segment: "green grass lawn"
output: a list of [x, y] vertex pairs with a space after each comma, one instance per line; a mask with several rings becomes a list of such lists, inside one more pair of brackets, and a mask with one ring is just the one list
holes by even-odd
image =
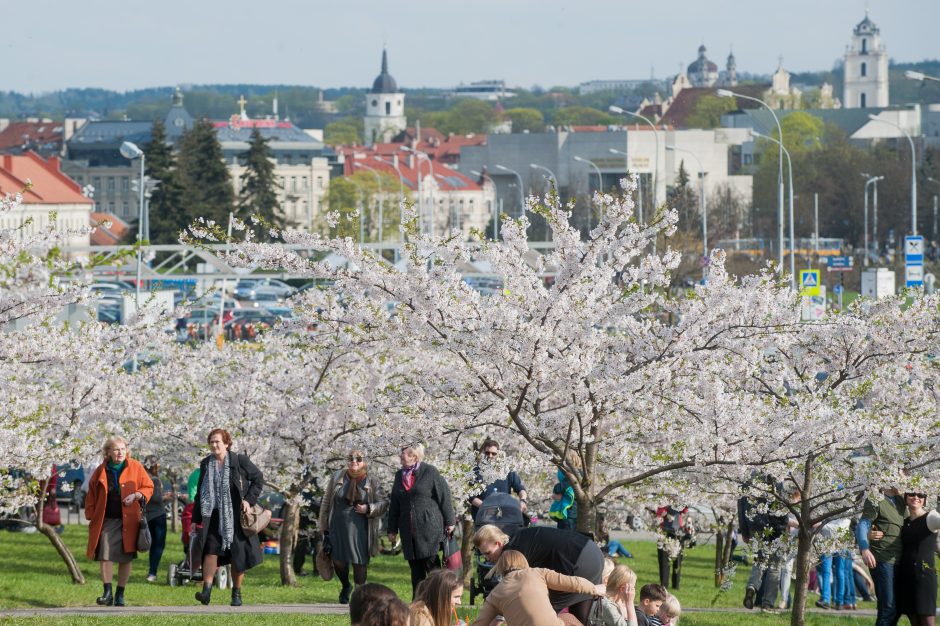
[[[64, 539], [75, 553], [88, 582], [85, 586], [72, 585], [63, 565], [46, 538], [38, 534], [0, 532], [0, 609], [94, 606], [94, 599], [102, 592], [97, 564], [84, 557], [87, 527], [67, 526]], [[277, 555], [266, 555], [263, 565], [248, 572], [243, 593], [246, 604], [277, 604], [336, 603], [340, 586], [336, 580], [325, 582], [314, 576], [303, 577], [296, 588], [282, 587], [279, 583]], [[739, 567], [729, 592], [719, 592], [713, 585], [712, 565], [714, 557], [714, 546], [699, 546], [686, 552], [681, 588], [676, 593], [684, 607], [717, 608], [740, 608], [749, 567]], [[126, 596], [129, 606], [195, 605], [195, 586], [169, 587], [166, 583], [167, 566], [182, 559], [182, 546], [177, 536], [170, 537], [160, 570], [160, 582], [148, 585], [144, 580], [147, 570], [147, 555], [142, 554], [136, 563]], [[403, 557], [380, 556], [374, 559], [369, 571], [369, 581], [389, 585], [404, 599], [410, 598], [409, 570]], [[680, 622], [685, 626], [713, 626], [757, 623], [776, 626], [788, 623], [788, 616], [722, 613], [686, 613]], [[624, 542], [635, 558], [622, 560], [636, 571], [639, 585], [658, 580], [655, 543], [647, 541]], [[229, 615], [224, 619], [239, 624], [300, 624], [331, 625], [349, 623], [345, 616], [263, 615], [252, 614], [238, 617]], [[0, 618], [0, 624], [33, 624], [58, 626], [68, 624], [117, 624], [128, 619], [116, 616], [112, 618], [86, 617], [56, 618]], [[185, 624], [193, 626], [218, 622], [218, 616], [148, 616], [134, 616], [136, 625]], [[821, 626], [856, 623], [854, 619], [827, 615], [808, 615], [806, 623]], [[228, 602], [228, 592], [215, 589], [213, 600]], [[874, 608], [873, 603], [860, 603], [860, 608]], [[471, 610], [466, 606], [460, 613], [469, 614]], [[465, 592], [464, 604], [470, 597]]]

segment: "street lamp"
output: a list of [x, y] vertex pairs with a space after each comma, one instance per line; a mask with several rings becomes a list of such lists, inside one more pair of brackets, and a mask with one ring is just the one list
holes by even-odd
[[[642, 226], [644, 222], [643, 218], [644, 214], [643, 209], [643, 193], [642, 178], [638, 176], [637, 181], [638, 186], [637, 189], [637, 218], [638, 224]], [[629, 170], [628, 153], [613, 148], [609, 148], [609, 153], [625, 157], [626, 162], [625, 176]]]
[[542, 170], [546, 172], [551, 183], [556, 192], [560, 194], [557, 177], [554, 174], [549, 168], [534, 163], [530, 163], [530, 168], [533, 169]]
[[[495, 196], [494, 198], [492, 222], [493, 220], [493, 239], [495, 242], [498, 238], [498, 208]], [[495, 193], [496, 189], [496, 184], [492, 177], [485, 173], [474, 170], [470, 170], [470, 173], [485, 180], [488, 179], [493, 186]]]
[[[875, 189], [877, 190], [877, 181], [882, 180], [885, 176], [871, 176], [866, 173], [860, 174], [866, 178], [864, 190], [864, 238], [865, 250], [864, 265], [868, 267], [869, 263], [870, 249], [868, 230], [868, 189], [869, 185], [875, 184]], [[877, 211], [877, 191], [875, 198], [875, 206]], [[877, 249], [877, 236], [876, 238], [876, 251]]]
[[881, 118], [873, 114], [868, 114], [869, 120], [885, 123], [895, 127], [907, 138], [911, 149], [911, 221], [912, 235], [917, 235], [917, 205], [916, 162], [916, 152], [913, 140], [906, 130], [898, 124], [889, 120]]
[[935, 77], [927, 75], [921, 72], [909, 70], [905, 72], [905, 76], [910, 79], [920, 81], [929, 81], [940, 82], [940, 78]]
[[[709, 253], [707, 239], [707, 208], [705, 186], [705, 171], [699, 158], [691, 151], [666, 144], [665, 150], [679, 152], [687, 154], [695, 160], [699, 167], [700, 189], [700, 201], [702, 216], [703, 250], [703, 257], [706, 263], [707, 263]], [[703, 275], [707, 270], [703, 268]]]
[[771, 137], [750, 129], [751, 136], [762, 138], [778, 144], [786, 157], [788, 168], [788, 175], [789, 181], [788, 185], [789, 225], [790, 255], [791, 288], [796, 291], [795, 260], [795, 243], [794, 220], [794, 203], [793, 184], [792, 163], [789, 151], [785, 148], [781, 142]]
[[525, 212], [525, 195], [522, 177], [517, 171], [509, 168], [500, 164], [496, 164], [494, 168], [512, 174], [517, 178], [519, 186], [520, 200], [520, 216]]
[[140, 298], [142, 255], [141, 247], [143, 240], [144, 226], [150, 226], [146, 224], [147, 220], [145, 213], [144, 199], [145, 187], [145, 154], [136, 144], [126, 141], [121, 144], [119, 151], [121, 155], [128, 160], [132, 160], [136, 158], [140, 159], [139, 211], [137, 242], [138, 243], [135, 294], [135, 307], [139, 312]]
[[[596, 164], [592, 161], [588, 159], [585, 159], [579, 156], [573, 156], [573, 159], [578, 162], [585, 163], [594, 168], [598, 177], [598, 188], [599, 192], [603, 193], [603, 180], [601, 172]], [[591, 230], [591, 216], [592, 210], [589, 202], [588, 213], [588, 229]]]
[[658, 186], [659, 156], [660, 147], [659, 140], [659, 133], [655, 124], [646, 117], [638, 113], [628, 111], [616, 106], [612, 105], [607, 108], [611, 113], [633, 117], [641, 120], [650, 126], [653, 131], [656, 149], [654, 162], [655, 164], [653, 174], [653, 188], [652, 195], [653, 209], [654, 213], [658, 206], [657, 201]]
[[[419, 214], [422, 225], [429, 220], [427, 233], [433, 235], [434, 225], [434, 217], [435, 209], [433, 191], [433, 179], [430, 191], [431, 208], [429, 217], [426, 217], [423, 210], [424, 202], [422, 188], [422, 179], [420, 163], [420, 158], [419, 158], [417, 170], [417, 188], [419, 207]], [[413, 153], [418, 157], [424, 157], [429, 165], [429, 171], [432, 177], [434, 173], [432, 161], [428, 154], [420, 150], [407, 146], [401, 146], [401, 149]]]
[[367, 165], [354, 161], [353, 166], [361, 168], [370, 171], [375, 177], [377, 184], [379, 193], [378, 198], [378, 210], [379, 214], [378, 223], [378, 241], [380, 245], [383, 241], [383, 202], [382, 197], [383, 191], [381, 182], [381, 178], [375, 169]]
[[758, 103], [768, 110], [773, 117], [777, 127], [779, 140], [778, 171], [778, 238], [779, 242], [778, 263], [778, 272], [782, 273], [783, 269], [784, 210], [783, 207], [784, 202], [783, 173], [783, 157], [784, 151], [782, 129], [779, 119], [775, 111], [764, 101], [754, 97], [744, 95], [725, 89], [718, 89], [715, 94], [720, 97], [734, 97], [749, 100]]

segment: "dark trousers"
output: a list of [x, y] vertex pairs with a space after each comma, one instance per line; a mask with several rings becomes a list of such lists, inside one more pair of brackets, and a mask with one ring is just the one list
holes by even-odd
[[147, 521], [152, 539], [152, 545], [149, 552], [149, 575], [157, 576], [159, 566], [165, 546], [166, 541], [167, 525], [166, 515], [161, 515], [153, 519]]
[[408, 561], [411, 572], [411, 578], [413, 595], [411, 599], [414, 599], [416, 589], [419, 583], [425, 579], [431, 571], [440, 567], [440, 564], [437, 555]]
[[671, 575], [672, 588], [679, 589], [681, 576], [681, 567], [683, 556], [682, 550], [675, 559], [671, 559], [668, 551], [662, 549], [658, 549], [659, 579], [662, 586], [668, 589], [670, 580], [670, 562], [672, 567], [672, 577]]
[[897, 613], [895, 599], [894, 577], [895, 573], [895, 565], [888, 563], [878, 563], [870, 572], [874, 583], [877, 600], [877, 609], [876, 626], [895, 626], [898, 622], [900, 617]]
[[558, 529], [569, 530], [577, 530], [576, 520], [568, 519], [562, 520], [556, 520], [556, 526]]
[[295, 574], [300, 574], [306, 561], [306, 557], [310, 554], [311, 548], [309, 537], [304, 533], [300, 533], [294, 546], [293, 557], [293, 561], [292, 566]]

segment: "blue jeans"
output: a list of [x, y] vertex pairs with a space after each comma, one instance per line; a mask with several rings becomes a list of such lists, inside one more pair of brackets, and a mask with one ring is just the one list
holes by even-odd
[[896, 611], [894, 584], [894, 575], [895, 569], [894, 564], [886, 563], [878, 563], [870, 572], [874, 583], [877, 600], [877, 609], [876, 626], [896, 626], [899, 618]]
[[165, 514], [157, 517], [147, 522], [152, 536], [152, 545], [149, 554], [149, 575], [156, 576], [165, 546], [167, 529], [166, 518]]
[[834, 556], [833, 563], [834, 582], [835, 583], [833, 603], [836, 605], [851, 605], [856, 603], [855, 586], [852, 564], [853, 560], [851, 555], [847, 553], [839, 553]]
[[817, 568], [817, 577], [820, 593], [820, 602], [828, 604], [831, 602], [832, 598], [831, 592], [832, 588], [832, 555], [829, 554], [820, 556], [820, 562]]

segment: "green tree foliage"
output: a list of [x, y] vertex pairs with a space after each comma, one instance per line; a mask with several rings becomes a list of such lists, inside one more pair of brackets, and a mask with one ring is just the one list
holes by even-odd
[[678, 212], [679, 219], [677, 227], [679, 231], [688, 233], [701, 232], [701, 219], [699, 203], [698, 186], [698, 179], [696, 175], [695, 188], [690, 183], [690, 178], [683, 159], [680, 164], [675, 185], [672, 190], [668, 205]]
[[720, 120], [721, 116], [737, 108], [734, 98], [723, 98], [712, 95], [705, 95], [699, 98], [693, 111], [687, 118], [687, 127], [699, 129], [712, 129], [720, 126]]
[[285, 217], [278, 200], [279, 183], [275, 171], [272, 151], [258, 129], [253, 128], [249, 143], [249, 149], [238, 157], [246, 168], [240, 177], [240, 190], [237, 215], [244, 220], [257, 215], [267, 223], [281, 229], [287, 226]]
[[[382, 241], [397, 241], [400, 237], [399, 227], [401, 218], [399, 200], [402, 190], [398, 177], [384, 172], [376, 172], [377, 176], [368, 170], [358, 170], [354, 176], [341, 177], [331, 180], [328, 195], [326, 199], [327, 211], [338, 213], [339, 219], [337, 225], [330, 228], [324, 221], [319, 225], [321, 232], [330, 236], [350, 237], [359, 240], [360, 236], [360, 219], [358, 211], [361, 207], [362, 219], [362, 234], [366, 242], [379, 242], [379, 230], [378, 226], [380, 214], [382, 223]], [[404, 202], [411, 203], [411, 194], [409, 188], [403, 187]]]
[[498, 121], [496, 112], [493, 106], [489, 103], [473, 99], [461, 99], [447, 111], [427, 113], [421, 115], [422, 126], [435, 128], [444, 134], [480, 134], [489, 132], [490, 128]]
[[192, 128], [183, 135], [179, 143], [178, 164], [178, 171], [183, 192], [182, 205], [184, 214], [189, 220], [200, 217], [216, 221], [221, 224], [227, 223], [229, 213], [234, 210], [235, 200], [231, 178], [223, 158], [222, 150], [213, 126], [208, 120], [203, 119], [196, 122]]
[[556, 126], [597, 125], [605, 125], [618, 123], [619, 119], [602, 111], [593, 108], [582, 106], [570, 106], [558, 110], [553, 114], [552, 123]]
[[545, 122], [543, 114], [538, 109], [522, 107], [509, 109], [504, 112], [504, 116], [512, 121], [512, 133], [533, 132], [544, 132]]
[[183, 197], [183, 190], [176, 168], [176, 161], [172, 148], [166, 141], [165, 127], [162, 121], [156, 120], [152, 129], [151, 141], [144, 147], [146, 175], [159, 182], [151, 196], [149, 204], [150, 232], [150, 242], [158, 244], [172, 244], [178, 242], [179, 234], [191, 221], [184, 212], [182, 201]]
[[364, 125], [362, 118], [355, 118], [351, 117], [341, 119], [327, 125], [324, 130], [324, 143], [331, 146], [342, 145], [357, 145], [362, 144], [363, 140]]

